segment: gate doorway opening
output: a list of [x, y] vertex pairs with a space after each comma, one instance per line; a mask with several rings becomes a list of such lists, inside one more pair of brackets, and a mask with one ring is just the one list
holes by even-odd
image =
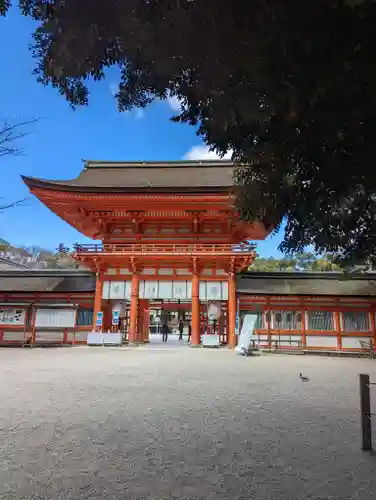
[[[143, 319], [142, 323], [143, 335], [144, 340], [154, 344], [157, 343], [162, 343], [162, 333], [164, 324], [168, 326], [169, 330], [168, 339], [168, 343], [187, 345], [191, 339], [190, 335], [191, 331], [191, 302], [163, 301], [149, 301], [148, 307], [143, 310]], [[182, 328], [182, 333], [181, 340], [179, 340], [180, 334], [180, 328]]]
[[[172, 343], [182, 345], [188, 345], [191, 340], [192, 316], [191, 305], [190, 301], [183, 302], [166, 300], [162, 301], [145, 300], [140, 302], [140, 330], [143, 341], [153, 343], [162, 343], [162, 328], [165, 323], [169, 327], [168, 343]], [[227, 301], [204, 301], [200, 303], [200, 336], [202, 344], [203, 336], [208, 335], [218, 336], [220, 345], [224, 345], [228, 343], [227, 332], [228, 305]], [[213, 309], [219, 311], [214, 317], [212, 313]], [[180, 328], [182, 328], [182, 333], [181, 340], [179, 340], [180, 332]]]

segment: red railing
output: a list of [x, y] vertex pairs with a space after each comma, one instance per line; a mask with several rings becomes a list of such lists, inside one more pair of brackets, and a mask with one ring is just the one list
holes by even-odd
[[75, 250], [77, 254], [114, 254], [112, 253], [125, 254], [177, 254], [229, 254], [233, 255], [242, 254], [253, 254], [255, 250], [255, 245], [247, 243], [235, 244], [162, 244], [123, 244], [117, 243], [115, 244], [79, 244], [75, 245]]

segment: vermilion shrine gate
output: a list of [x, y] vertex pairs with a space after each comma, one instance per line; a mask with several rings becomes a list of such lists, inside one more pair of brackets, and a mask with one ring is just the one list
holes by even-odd
[[[246, 241], [264, 239], [272, 229], [259, 224], [250, 224], [240, 221], [233, 207], [233, 163], [229, 161], [129, 162], [106, 162], [86, 161], [84, 169], [76, 179], [65, 181], [53, 181], [24, 177], [30, 191], [55, 213], [86, 236], [103, 243], [76, 245], [76, 259], [96, 272], [96, 282], [93, 329], [101, 329], [105, 332], [119, 327], [112, 322], [114, 311], [118, 311], [130, 341], [149, 341], [151, 311], [176, 311], [186, 313], [192, 329], [192, 344], [200, 344], [200, 334], [216, 328], [223, 342], [233, 347], [236, 343], [236, 290], [235, 275], [249, 266], [255, 258], [254, 247]], [[208, 306], [211, 302], [217, 306], [218, 316], [212, 325], [208, 319]], [[97, 327], [97, 317], [103, 311], [103, 324]]]

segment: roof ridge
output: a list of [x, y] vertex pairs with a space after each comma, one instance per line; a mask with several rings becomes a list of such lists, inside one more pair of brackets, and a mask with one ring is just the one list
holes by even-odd
[[235, 165], [234, 161], [225, 159], [211, 160], [178, 160], [156, 161], [125, 161], [83, 160], [85, 165], [84, 169], [97, 168], [146, 168], [177, 167], [182, 168], [186, 167], [203, 166], [229, 167]]

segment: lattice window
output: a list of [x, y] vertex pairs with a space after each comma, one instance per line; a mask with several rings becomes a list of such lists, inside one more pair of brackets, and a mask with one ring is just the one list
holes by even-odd
[[333, 313], [328, 311], [309, 311], [307, 315], [308, 317], [308, 330], [326, 331], [330, 331], [334, 329]]
[[78, 308], [76, 325], [79, 326], [91, 326], [93, 323], [93, 316], [94, 312], [93, 308]]
[[369, 317], [368, 313], [363, 311], [357, 312], [342, 312], [343, 324], [343, 331], [370, 331], [369, 321]]
[[300, 312], [285, 310], [278, 311], [272, 311], [272, 321], [271, 325], [272, 329], [285, 330], [300, 330], [301, 328], [302, 317]]

